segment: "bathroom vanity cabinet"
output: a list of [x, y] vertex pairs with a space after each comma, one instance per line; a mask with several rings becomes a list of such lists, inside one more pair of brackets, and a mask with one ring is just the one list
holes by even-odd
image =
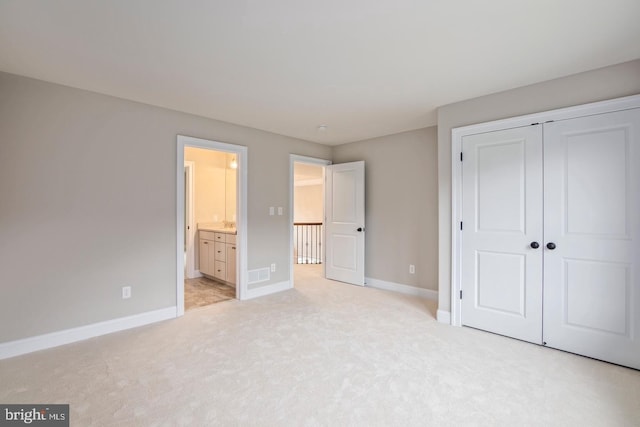
[[199, 230], [199, 253], [200, 271], [203, 275], [223, 281], [230, 285], [235, 286], [236, 280], [236, 235], [226, 232]]

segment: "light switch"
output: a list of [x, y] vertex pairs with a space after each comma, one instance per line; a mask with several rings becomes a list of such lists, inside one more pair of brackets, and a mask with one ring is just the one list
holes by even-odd
[[278, 207], [278, 215], [283, 215], [283, 207]]
[[274, 215], [275, 209], [274, 207], [269, 207], [269, 215], [273, 216]]

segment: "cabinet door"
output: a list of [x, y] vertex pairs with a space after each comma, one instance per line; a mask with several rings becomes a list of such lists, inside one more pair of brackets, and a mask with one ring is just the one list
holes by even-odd
[[209, 261], [209, 255], [210, 249], [213, 245], [213, 242], [205, 239], [199, 239], [199, 270], [202, 274], [213, 275], [213, 265]]
[[227, 275], [226, 281], [234, 285], [236, 284], [236, 243], [226, 243], [226, 277]]
[[544, 340], [548, 346], [631, 367], [640, 369], [640, 276], [638, 270], [640, 255], [640, 109], [630, 110], [559, 121], [544, 125], [544, 151], [545, 173], [544, 217], [545, 231], [544, 262]]

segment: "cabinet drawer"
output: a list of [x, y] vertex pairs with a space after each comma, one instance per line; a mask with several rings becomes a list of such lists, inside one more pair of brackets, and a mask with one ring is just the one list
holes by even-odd
[[227, 234], [226, 237], [226, 243], [236, 243], [236, 234]]
[[215, 261], [215, 266], [214, 277], [218, 278], [218, 279], [226, 281], [226, 264], [223, 262], [219, 261]]
[[216, 241], [214, 246], [215, 250], [215, 260], [225, 262], [226, 260], [226, 244], [224, 243], [218, 242]]
[[213, 240], [215, 240], [215, 233], [210, 231], [200, 230], [199, 231], [199, 235], [200, 239]]
[[213, 239], [217, 242], [223, 242], [223, 244], [226, 240], [225, 238], [226, 234], [225, 233], [221, 233], [215, 232], [215, 239]]

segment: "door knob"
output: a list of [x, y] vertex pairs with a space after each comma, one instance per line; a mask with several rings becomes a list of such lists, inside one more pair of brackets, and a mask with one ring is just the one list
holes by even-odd
[[540, 246], [538, 242], [534, 241], [530, 243], [530, 247], [534, 249], [540, 248], [538, 247]]
[[550, 243], [547, 243], [546, 247], [550, 250], [554, 250], [556, 248], [556, 244], [552, 242], [548, 242]]

